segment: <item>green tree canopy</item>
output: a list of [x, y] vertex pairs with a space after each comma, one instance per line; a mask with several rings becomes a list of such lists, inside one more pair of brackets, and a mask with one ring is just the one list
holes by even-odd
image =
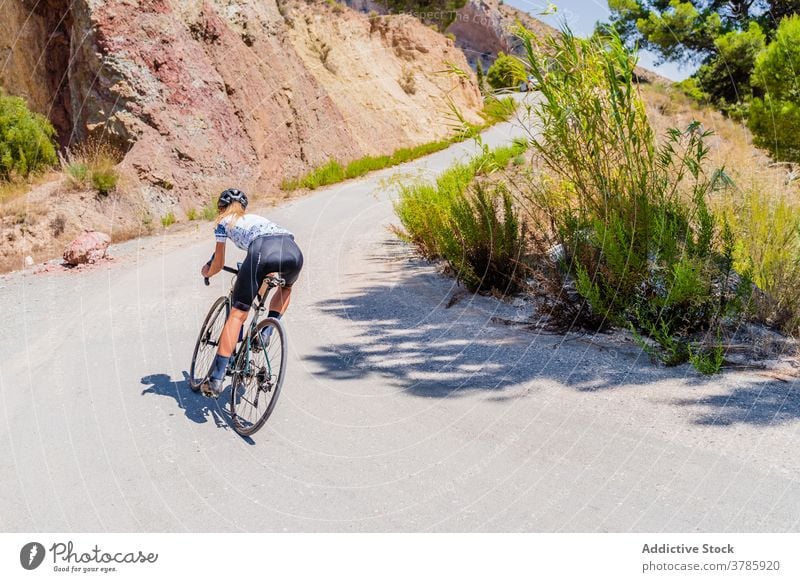
[[669, 61], [681, 63], [702, 65], [696, 76], [697, 86], [725, 111], [730, 105], [748, 101], [751, 95], [750, 80], [757, 56], [768, 41], [774, 39], [780, 22], [786, 16], [800, 12], [800, 0], [609, 0], [611, 15], [609, 24], [600, 27], [611, 26], [630, 44], [638, 43], [641, 47], [655, 53], [661, 62]]
[[692, 62], [702, 61], [717, 52], [716, 38], [735, 30], [748, 30], [751, 22], [757, 22], [768, 39], [772, 38], [782, 18], [800, 12], [800, 0], [608, 0], [611, 13], [610, 24], [631, 44], [635, 42], [659, 55], [665, 61]]
[[750, 78], [758, 56], [766, 47], [766, 38], [759, 24], [752, 20], [748, 28], [742, 31], [736, 30], [721, 35], [714, 40], [716, 52], [697, 72], [698, 85], [715, 101], [721, 104], [732, 104], [748, 99], [751, 93]]
[[779, 159], [794, 161], [800, 161], [800, 16], [791, 16], [783, 19], [780, 24], [775, 39], [757, 58], [752, 78], [753, 84], [760, 96], [755, 98], [751, 106], [749, 124], [757, 144], [768, 149]]

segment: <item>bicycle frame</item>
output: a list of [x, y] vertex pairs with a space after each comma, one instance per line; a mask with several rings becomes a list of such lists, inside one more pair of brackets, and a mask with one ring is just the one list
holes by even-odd
[[[235, 342], [225, 374], [233, 377], [230, 399], [231, 422], [236, 432], [243, 436], [249, 436], [260, 429], [273, 411], [285, 376], [287, 355], [286, 335], [282, 325], [276, 318], [261, 318], [260, 314], [267, 309], [269, 292], [275, 287], [285, 287], [285, 280], [274, 274], [269, 274], [262, 282], [252, 302], [253, 315], [246, 330], [242, 325], [242, 340]], [[210, 372], [209, 358], [213, 352], [218, 353], [220, 335], [216, 335], [220, 321], [230, 322], [234, 291], [239, 270], [225, 266], [224, 270], [233, 274], [228, 293], [216, 299], [205, 319], [194, 350], [190, 372], [192, 389], [198, 392], [208, 379]], [[261, 334], [270, 331], [269, 339], [262, 340]], [[259, 410], [259, 403], [263, 398], [265, 409]], [[212, 394], [204, 390], [207, 396], [220, 394]], [[196, 367], [200, 361], [200, 370]]]
[[[276, 287], [285, 285], [285, 281], [281, 278], [270, 275], [268, 275], [261, 284], [259, 291], [266, 283], [266, 289], [261, 293], [257, 293], [251, 309], [254, 313], [249, 326], [248, 332], [243, 341], [247, 341], [247, 350], [250, 351], [251, 347], [250, 342], [254, 336], [259, 322], [258, 314], [263, 312], [266, 308], [266, 300], [271, 290]], [[227, 314], [229, 317], [232, 304], [232, 299], [233, 291], [239, 270], [227, 266], [223, 266], [222, 270], [236, 275], [231, 280], [230, 288], [227, 300]], [[244, 345], [237, 342], [238, 345], [234, 348], [232, 355], [232, 360], [235, 366], [240, 352]], [[263, 351], [269, 374], [272, 375], [272, 365], [265, 346], [261, 346]], [[246, 363], [246, 368], [241, 370], [234, 369], [227, 372], [231, 375], [236, 372], [240, 372], [246, 376], [249, 372], [250, 360], [248, 359]], [[209, 282], [206, 277], [205, 281], [208, 286]]]

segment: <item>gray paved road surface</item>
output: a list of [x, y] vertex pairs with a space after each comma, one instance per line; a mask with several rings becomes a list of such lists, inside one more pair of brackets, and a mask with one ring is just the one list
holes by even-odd
[[[83, 273], [15, 274], [0, 278], [0, 475], [0, 531], [22, 531], [797, 531], [800, 517], [798, 386], [747, 373], [706, 380], [687, 367], [668, 370], [652, 367], [634, 346], [613, 344], [590, 337], [544, 335], [492, 323], [493, 314], [512, 315], [516, 307], [469, 295], [448, 310], [453, 285], [395, 241], [387, 227], [393, 223], [391, 188], [380, 188], [388, 175], [437, 173], [473, 147], [463, 144], [412, 164], [324, 190], [265, 213], [295, 231], [306, 255], [306, 267], [286, 322], [290, 339], [289, 373], [280, 401], [268, 425], [250, 441], [238, 437], [227, 425], [224, 406], [193, 393], [184, 381], [199, 324], [212, 300], [227, 289], [228, 276], [220, 276], [206, 289], [196, 273], [213, 248], [210, 228], [122, 245], [115, 263]], [[509, 141], [513, 130], [505, 124], [488, 133], [491, 144]]]

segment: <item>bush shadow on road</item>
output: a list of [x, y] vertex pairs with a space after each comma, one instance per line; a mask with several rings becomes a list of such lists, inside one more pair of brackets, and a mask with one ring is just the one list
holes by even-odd
[[[451, 398], [478, 391], [488, 392], [493, 400], [515, 398], [543, 389], [549, 380], [582, 392], [595, 392], [620, 388], [664, 392], [665, 383], [680, 385], [679, 395], [691, 394], [692, 398], [657, 398], [668, 405], [691, 408], [693, 424], [725, 426], [741, 423], [760, 425], [782, 424], [800, 420], [800, 397], [793, 384], [738, 374], [734, 381], [721, 382], [719, 376], [704, 377], [688, 365], [671, 368], [655, 365], [635, 343], [625, 345], [588, 334], [553, 335], [533, 328], [511, 327], [498, 323], [496, 316], [510, 307], [500, 301], [455, 290], [455, 282], [436, 273], [431, 264], [397, 252], [395, 244], [387, 243], [385, 252], [371, 258], [371, 262], [385, 265], [376, 273], [353, 273], [365, 283], [358, 290], [318, 302], [314, 306], [326, 316], [334, 316], [330, 341], [315, 352], [303, 357], [313, 371], [335, 381], [370, 378], [418, 397]], [[387, 270], [385, 264], [402, 260], [402, 268]], [[460, 293], [462, 299], [448, 308], [451, 298]], [[348, 332], [341, 335], [334, 329], [341, 324]]]

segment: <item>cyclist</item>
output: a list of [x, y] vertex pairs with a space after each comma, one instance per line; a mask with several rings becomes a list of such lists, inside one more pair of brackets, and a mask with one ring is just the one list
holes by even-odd
[[[254, 299], [265, 277], [271, 273], [279, 273], [285, 281], [285, 286], [277, 288], [270, 301], [268, 316], [278, 318], [284, 314], [290, 302], [292, 287], [299, 275], [303, 264], [303, 255], [296, 243], [292, 233], [259, 215], [245, 213], [249, 201], [245, 193], [237, 189], [227, 189], [220, 194], [217, 205], [219, 212], [214, 233], [216, 245], [212, 259], [202, 267], [201, 274], [205, 277], [211, 277], [221, 271], [225, 261], [226, 239], [231, 239], [238, 248], [247, 251], [247, 255], [243, 261], [233, 289], [232, 308], [223, 328], [216, 357], [212, 365], [209, 379], [201, 385], [201, 390], [207, 395], [217, 397], [221, 392], [226, 369]], [[263, 329], [264, 337], [259, 339], [266, 345], [271, 327]]]

